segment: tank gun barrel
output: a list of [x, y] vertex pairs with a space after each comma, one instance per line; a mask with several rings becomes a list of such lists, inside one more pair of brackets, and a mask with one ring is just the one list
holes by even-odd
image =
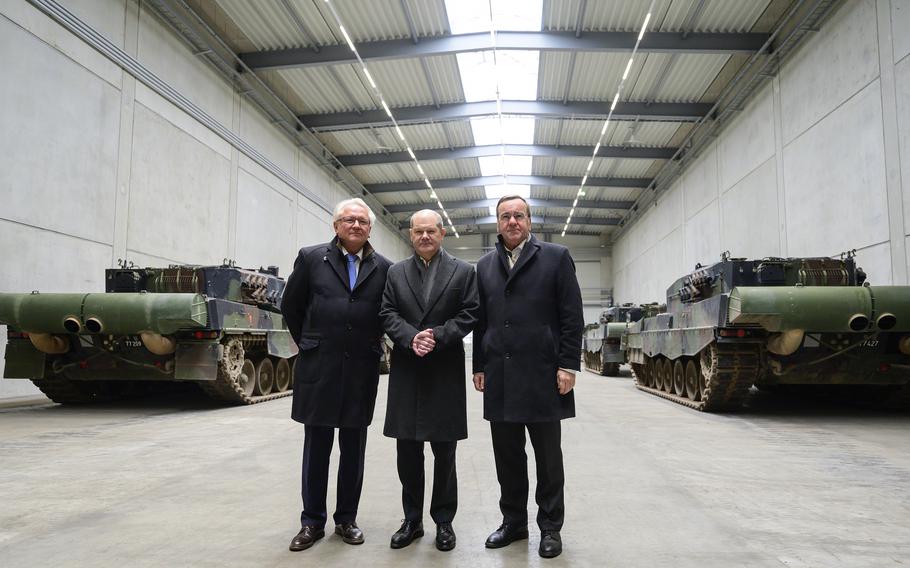
[[145, 331], [160, 334], [171, 334], [179, 330], [205, 327], [208, 323], [205, 300], [201, 295], [188, 293], [160, 294], [132, 293], [108, 294], [20, 294], [0, 293], [0, 322], [30, 333], [58, 334], [79, 333], [134, 334]]
[[867, 330], [910, 331], [910, 299], [896, 287], [840, 286], [816, 287], [747, 287], [735, 287], [730, 296], [728, 319], [734, 325], [756, 324], [771, 332], [781, 332], [798, 329], [820, 332], [857, 332]]

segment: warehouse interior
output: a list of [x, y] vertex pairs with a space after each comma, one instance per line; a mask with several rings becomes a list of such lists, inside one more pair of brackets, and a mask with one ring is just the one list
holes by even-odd
[[[393, 263], [412, 255], [407, 220], [418, 209], [437, 209], [446, 219], [445, 250], [474, 264], [497, 239], [495, 202], [505, 194], [528, 198], [536, 238], [569, 247], [589, 324], [610, 304], [665, 302], [668, 285], [695, 268], [717, 262], [723, 253], [749, 258], [853, 255], [874, 286], [907, 286], [910, 255], [910, 0], [10, 0], [0, 4], [0, 51], [7, 66], [0, 87], [0, 292], [101, 292], [106, 269], [124, 264], [276, 266], [286, 278], [299, 248], [331, 239], [334, 203], [362, 196], [377, 215], [370, 243]], [[636, 392], [628, 368], [619, 377], [579, 376], [579, 421], [564, 430], [566, 461], [578, 469], [568, 476], [571, 524], [561, 562], [588, 565], [892, 566], [910, 554], [910, 467], [905, 414], [757, 399], [745, 417], [698, 414]], [[105, 404], [94, 411], [53, 406], [28, 379], [0, 378], [0, 454], [11, 458], [0, 479], [11, 512], [0, 514], [0, 555], [4, 565], [292, 565], [304, 560], [286, 549], [297, 512], [301, 430], [288, 418], [289, 398], [249, 407], [219, 408], [200, 401]], [[399, 518], [393, 442], [371, 431], [363, 516], [375, 564], [536, 565], [541, 559], [523, 549], [492, 557], [482, 538], [499, 521], [489, 436], [476, 399], [470, 403], [471, 436], [459, 455], [465, 503], [457, 556], [442, 558], [431, 547], [395, 557], [386, 543]], [[332, 566], [369, 557], [327, 542], [312, 558]], [[204, 469], [190, 465], [197, 450], [202, 462], [231, 473], [203, 484]], [[167, 465], [178, 464], [196, 477], [184, 488]], [[51, 471], [57, 459], [75, 474], [63, 481]], [[250, 491], [226, 500], [247, 474]], [[6, 350], [6, 327], [0, 325], [0, 370]], [[106, 477], [116, 467], [104, 487], [86, 487], [89, 479]], [[79, 446], [85, 436], [109, 449]]]

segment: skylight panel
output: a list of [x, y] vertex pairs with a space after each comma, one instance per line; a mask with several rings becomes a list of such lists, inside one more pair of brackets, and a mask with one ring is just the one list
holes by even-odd
[[501, 184], [497, 185], [489, 185], [484, 187], [487, 199], [498, 199], [507, 195], [518, 195], [526, 199], [530, 198], [530, 185], [516, 184]]
[[479, 163], [482, 176], [525, 175], [531, 175], [532, 169], [532, 156], [521, 156], [507, 155], [505, 156], [490, 156], [478, 158]]
[[539, 51], [504, 50], [496, 51], [497, 62], [496, 69], [498, 69], [500, 94], [502, 100], [535, 100], [537, 96], [539, 61]]
[[492, 16], [498, 30], [521, 31], [541, 31], [542, 17], [542, 0], [446, 0], [445, 5], [452, 34], [463, 34], [489, 31], [491, 8]]
[[450, 29], [452, 34], [460, 34], [482, 32], [488, 32], [490, 23], [490, 7], [489, 0], [446, 0], [445, 5]]
[[494, 22], [497, 30], [520, 31], [540, 31], [542, 26], [542, 0], [492, 0], [491, 3]]
[[475, 145], [522, 144], [533, 144], [535, 121], [534, 117], [516, 116], [504, 116], [500, 119], [498, 116], [470, 118]]
[[465, 100], [468, 102], [496, 100], [497, 76], [496, 67], [494, 63], [493, 51], [486, 51], [462, 53], [455, 54], [465, 95]]

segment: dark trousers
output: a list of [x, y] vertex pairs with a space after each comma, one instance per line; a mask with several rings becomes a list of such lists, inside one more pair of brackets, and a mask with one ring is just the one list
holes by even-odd
[[561, 446], [561, 422], [523, 423], [491, 422], [492, 440], [498, 481], [501, 489], [500, 507], [504, 523], [523, 525], [528, 523], [527, 505], [529, 486], [527, 463], [525, 429], [527, 429], [534, 451], [536, 461], [537, 483], [535, 498], [538, 506], [537, 523], [541, 530], [561, 530], [564, 518], [564, 473]]
[[[456, 450], [457, 441], [449, 442], [430, 442], [434, 457], [434, 475], [430, 511], [430, 515], [435, 523], [453, 522], [457, 507]], [[424, 469], [424, 441], [399, 440], [397, 442], [397, 463], [399, 476], [402, 486], [402, 501], [405, 519], [422, 523], [423, 513], [425, 480]]]
[[[301, 526], [315, 526], [323, 529], [327, 520], [327, 508], [326, 504], [330, 457], [333, 445], [335, 428], [329, 427], [305, 425], [305, 435], [302, 466], [302, 492], [303, 510], [301, 516]], [[336, 524], [355, 522], [362, 489], [367, 428], [338, 428], [340, 456], [337, 480], [336, 507], [333, 517]]]

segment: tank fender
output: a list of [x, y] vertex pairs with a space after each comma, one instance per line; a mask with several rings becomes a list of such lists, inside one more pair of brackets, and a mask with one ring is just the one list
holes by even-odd
[[295, 356], [298, 352], [298, 348], [289, 331], [285, 330], [268, 330], [267, 335], [268, 351], [269, 355], [285, 358], [289, 358]]

